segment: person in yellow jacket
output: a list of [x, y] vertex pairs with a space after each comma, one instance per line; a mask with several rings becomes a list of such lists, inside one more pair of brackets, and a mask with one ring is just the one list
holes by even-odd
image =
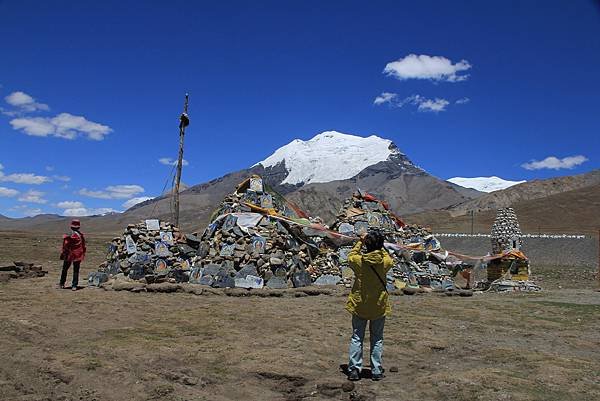
[[[355, 381], [360, 379], [362, 364], [363, 344], [367, 322], [369, 322], [370, 342], [370, 355], [372, 380], [381, 380], [383, 376], [382, 360], [383, 344], [383, 332], [385, 319], [391, 312], [386, 285], [386, 276], [393, 264], [393, 260], [384, 248], [384, 237], [380, 232], [370, 231], [358, 240], [348, 255], [349, 266], [354, 272], [355, 278], [352, 290], [347, 301], [346, 308], [352, 315], [352, 327], [353, 331], [350, 343], [349, 354], [348, 379]], [[362, 250], [364, 245], [366, 252]]]

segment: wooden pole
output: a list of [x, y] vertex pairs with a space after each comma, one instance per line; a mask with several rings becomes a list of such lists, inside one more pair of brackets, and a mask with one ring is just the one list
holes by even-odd
[[179, 200], [180, 184], [181, 179], [183, 158], [184, 146], [184, 141], [185, 129], [189, 124], [188, 109], [188, 105], [189, 95], [186, 93], [185, 97], [184, 110], [180, 117], [179, 132], [179, 150], [177, 168], [176, 178], [174, 190], [174, 218], [175, 226], [179, 228], [179, 212], [180, 204]]
[[474, 210], [471, 210], [471, 235], [475, 234], [474, 233]]

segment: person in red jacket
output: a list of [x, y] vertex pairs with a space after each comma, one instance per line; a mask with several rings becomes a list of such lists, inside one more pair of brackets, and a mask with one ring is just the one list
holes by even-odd
[[72, 220], [71, 225], [71, 229], [72, 231], [70, 235], [63, 235], [63, 241], [60, 259], [63, 260], [63, 264], [59, 287], [64, 289], [68, 271], [72, 262], [73, 266], [73, 274], [71, 287], [73, 291], [77, 290], [78, 286], [79, 273], [80, 265], [85, 256], [86, 250], [85, 237], [80, 231], [80, 227], [81, 225], [79, 220]]

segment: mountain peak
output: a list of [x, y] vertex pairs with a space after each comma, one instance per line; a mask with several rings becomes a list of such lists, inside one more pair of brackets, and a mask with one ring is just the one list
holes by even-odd
[[469, 178], [463, 177], [456, 177], [446, 180], [452, 183], [466, 188], [470, 188], [487, 193], [504, 189], [526, 182], [527, 181], [509, 181], [496, 176], [492, 176], [490, 177], [473, 177]]
[[365, 137], [343, 133], [336, 131], [325, 131], [306, 141], [297, 139], [278, 149], [271, 156], [256, 164], [268, 168], [284, 163], [288, 174], [282, 183], [295, 185], [302, 183], [321, 183], [352, 178], [369, 166], [388, 160], [390, 156], [401, 154], [392, 141], [373, 135]]

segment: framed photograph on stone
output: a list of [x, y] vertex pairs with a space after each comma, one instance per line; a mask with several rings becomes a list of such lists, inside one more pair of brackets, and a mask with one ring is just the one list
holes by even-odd
[[263, 182], [261, 178], [259, 177], [251, 177], [250, 180], [249, 187], [250, 191], [259, 192], [263, 192]]
[[206, 228], [203, 235], [203, 238], [211, 238], [214, 234], [217, 228], [217, 225], [214, 223], [210, 224], [206, 227]]
[[159, 231], [160, 229], [160, 224], [158, 219], [147, 219], [149, 220], [145, 220], [146, 228], [149, 231]]
[[160, 257], [167, 257], [171, 255], [167, 244], [161, 241], [156, 241], [155, 244], [155, 254]]
[[269, 194], [263, 194], [260, 198], [260, 204], [262, 208], [267, 209], [272, 209], [273, 207], [273, 200], [271, 195]]
[[170, 270], [165, 260], [163, 259], [157, 259], [155, 263], [154, 273], [160, 275], [167, 274]]
[[234, 254], [235, 248], [235, 244], [227, 244], [222, 246], [220, 252], [220, 256], [226, 257], [227, 256], [231, 256]]
[[263, 254], [265, 250], [266, 243], [266, 239], [264, 237], [260, 236], [254, 236], [252, 242], [252, 250], [259, 253], [259, 254]]
[[223, 232], [224, 231], [227, 231], [235, 227], [237, 221], [237, 217], [236, 217], [233, 215], [227, 215], [224, 220], [222, 227]]
[[160, 237], [161, 241], [166, 243], [169, 245], [173, 245], [173, 233], [171, 232], [167, 232], [161, 231], [160, 233]]

